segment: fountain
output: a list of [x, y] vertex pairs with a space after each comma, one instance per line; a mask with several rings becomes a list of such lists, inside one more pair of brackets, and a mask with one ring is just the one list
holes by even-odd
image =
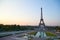
[[39, 38], [47, 37], [46, 33], [45, 32], [44, 26], [42, 24], [41, 27], [40, 27], [38, 32], [36, 33], [35, 37], [41, 37]]
[[42, 37], [40, 38], [46, 37], [46, 33], [44, 32], [37, 32], [35, 36], [36, 37]]

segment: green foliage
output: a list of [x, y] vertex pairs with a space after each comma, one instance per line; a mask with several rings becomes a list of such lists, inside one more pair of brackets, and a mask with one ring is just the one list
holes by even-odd
[[58, 26], [56, 26], [56, 30], [60, 30], [60, 27]]
[[31, 33], [27, 33], [30, 35], [36, 35], [37, 32], [29, 32]]
[[33, 30], [33, 27], [31, 26], [26, 26], [14, 25], [6, 25], [0, 24], [0, 32], [9, 31], [14, 31], [25, 30]]
[[54, 34], [50, 32], [46, 32], [47, 36], [56, 37], [56, 34]]

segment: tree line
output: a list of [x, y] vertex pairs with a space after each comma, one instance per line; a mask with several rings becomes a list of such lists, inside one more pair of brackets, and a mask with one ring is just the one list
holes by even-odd
[[32, 30], [35, 29], [31, 26], [26, 26], [14, 25], [6, 25], [0, 24], [0, 32], [10, 31], [14, 31], [25, 30]]
[[[34, 30], [35, 27], [38, 27], [36, 26], [25, 26], [15, 25], [17, 24], [13, 25], [8, 25], [0, 24], [0, 32], [11, 31], [15, 31], [26, 30]], [[58, 26], [54, 27], [48, 27], [47, 26], [48, 30], [60, 30], [60, 27]]]

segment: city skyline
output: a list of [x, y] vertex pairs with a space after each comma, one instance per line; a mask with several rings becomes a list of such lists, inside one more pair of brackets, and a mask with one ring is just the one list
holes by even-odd
[[51, 26], [49, 25], [55, 26], [53, 25], [58, 26], [60, 26], [60, 17], [59, 19], [60, 15], [60, 0], [0, 0], [0, 24], [13, 24], [26, 25], [39, 25], [40, 20], [41, 16], [40, 18], [41, 14], [41, 8], [42, 6], [43, 16], [43, 17], [45, 24]]

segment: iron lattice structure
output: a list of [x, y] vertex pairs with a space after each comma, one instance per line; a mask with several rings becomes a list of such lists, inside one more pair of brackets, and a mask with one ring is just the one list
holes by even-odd
[[41, 17], [39, 25], [40, 28], [41, 25], [45, 26], [45, 24], [43, 18], [42, 7], [41, 10]]

